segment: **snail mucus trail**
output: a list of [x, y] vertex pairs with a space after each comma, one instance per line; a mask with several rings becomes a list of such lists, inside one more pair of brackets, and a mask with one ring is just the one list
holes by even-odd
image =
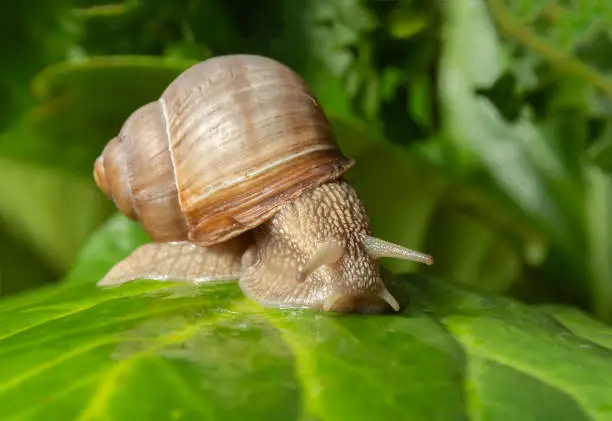
[[97, 185], [125, 215], [140, 223], [153, 241], [139, 247], [107, 273], [97, 285], [114, 285], [141, 279], [199, 283], [206, 282], [237, 281], [246, 296], [266, 307], [320, 309], [325, 311], [377, 313], [400, 309], [400, 305], [386, 287], [381, 276], [378, 259], [385, 257], [403, 259], [432, 264], [430, 256], [372, 236], [366, 210], [356, 191], [343, 177], [355, 162], [340, 153], [327, 119], [316, 99], [300, 76], [286, 66], [269, 58], [251, 55], [231, 55], [212, 58], [192, 66], [176, 78], [156, 101], [140, 107], [125, 122], [118, 136], [110, 140], [94, 164], [94, 177]]

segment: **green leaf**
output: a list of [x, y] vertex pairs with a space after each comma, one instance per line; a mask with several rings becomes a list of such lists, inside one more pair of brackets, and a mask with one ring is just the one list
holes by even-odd
[[[584, 226], [584, 189], [576, 175], [575, 166], [579, 168], [579, 154], [572, 155], [574, 166], [564, 165], [564, 149], [545, 128], [535, 125], [530, 110], [524, 106], [515, 122], [505, 119], [489, 99], [478, 94], [478, 90], [489, 88], [503, 75], [507, 67], [507, 60], [486, 8], [485, 1], [458, 0], [453, 2], [445, 2], [446, 28], [440, 73], [440, 95], [444, 120], [445, 148], [455, 162], [448, 162], [467, 178], [490, 178], [492, 195], [497, 190], [508, 199], [508, 204], [533, 220], [546, 232], [565, 272], [576, 278], [585, 276], [586, 266]], [[574, 295], [586, 295], [583, 283], [573, 282], [569, 287]]]
[[612, 334], [610, 336], [609, 325], [600, 323], [599, 321], [595, 320], [585, 313], [575, 308], [555, 305], [542, 305], [540, 307], [556, 318], [567, 328], [571, 331], [592, 342], [603, 347], [612, 349]]
[[79, 259], [67, 275], [64, 281], [66, 283], [87, 283], [92, 284], [100, 280], [109, 268], [109, 261], [116, 262], [126, 257], [138, 246], [150, 240], [139, 223], [131, 220], [121, 214], [117, 213], [107, 220], [103, 228], [93, 233], [85, 247], [81, 250]]
[[[15, 231], [25, 245], [32, 248], [31, 252], [40, 257], [47, 265], [58, 273], [62, 273], [72, 266], [78, 253], [93, 230], [97, 228], [114, 210], [114, 206], [94, 184], [91, 172], [85, 177], [68, 174], [53, 168], [47, 168], [0, 157], [0, 218]], [[4, 281], [12, 283], [30, 283], [25, 279], [12, 278]]]
[[194, 62], [141, 56], [119, 56], [115, 57], [98, 57], [62, 63], [48, 68], [39, 74], [33, 83], [33, 90], [41, 105], [31, 113], [27, 115], [10, 130], [0, 136], [0, 154], [17, 159], [71, 171], [90, 177], [95, 159], [103, 149], [107, 141], [118, 133], [125, 119], [139, 107], [158, 98], [169, 83]]
[[612, 122], [608, 121], [600, 137], [589, 147], [588, 154], [592, 161], [608, 174], [612, 173]]
[[605, 2], [548, 2], [544, 0], [515, 2], [504, 0], [488, 0], [489, 9], [501, 32], [509, 39], [515, 41], [521, 51], [525, 47], [528, 51], [525, 57], [521, 57], [516, 64], [524, 64], [524, 58], [533, 64], [540, 62], [548, 63], [550, 67], [544, 73], [548, 73], [546, 78], [548, 83], [557, 75], [570, 76], [582, 80], [608, 96], [612, 95], [612, 80], [607, 75], [612, 68], [612, 64], [608, 52], [612, 44], [609, 29], [612, 18], [612, 7]]
[[120, 3], [85, 5], [75, 12], [82, 20], [80, 47], [88, 56], [123, 55], [157, 55], [196, 60], [206, 58], [210, 53], [202, 39], [196, 39], [200, 28], [205, 28], [208, 38], [216, 39], [219, 35], [227, 35], [231, 29], [225, 21], [224, 13], [218, 2], [210, 2], [178, 6], [166, 1], [152, 1], [130, 0]]
[[507, 211], [504, 203], [491, 198], [486, 190], [460, 182], [442, 168], [433, 164], [428, 157], [416, 151], [409, 151], [380, 137], [376, 131], [358, 122], [331, 114], [330, 119], [342, 151], [356, 160], [356, 164], [345, 176], [357, 190], [368, 211], [373, 232], [381, 238], [433, 254], [436, 262], [431, 268], [413, 262], [390, 259], [383, 261], [384, 266], [396, 273], [418, 271], [423, 271], [488, 290], [499, 291], [507, 290], [520, 273], [525, 260], [529, 260], [528, 249], [542, 242], [538, 229], [522, 216]]
[[[606, 2], [552, 2], [544, 0], [522, 0], [518, 1], [504, 0], [489, 0], [496, 13], [510, 14], [527, 25], [535, 27], [540, 36], [549, 43], [557, 46], [566, 51], [570, 51], [585, 40], [589, 40], [600, 31], [608, 31], [610, 23], [612, 23], [612, 6]], [[506, 7], [501, 8], [502, 4]]]
[[57, 279], [57, 274], [23, 239], [21, 233], [16, 230], [11, 226], [0, 219], [0, 297], [43, 285]]
[[4, 59], [0, 71], [0, 131], [4, 130], [13, 119], [33, 105], [28, 87], [31, 78], [44, 66], [66, 57], [76, 43], [76, 34], [73, 17], [69, 11], [74, 1], [68, 0], [26, 0], [18, 2], [3, 2], [0, 18], [0, 46]]
[[399, 5], [391, 12], [389, 18], [390, 32], [395, 38], [406, 39], [414, 36], [424, 30], [430, 22], [429, 20], [429, 16], [425, 13], [406, 8], [402, 5]]
[[589, 173], [589, 193], [587, 197], [588, 221], [587, 232], [591, 253], [588, 258], [592, 303], [595, 314], [607, 321], [612, 320], [612, 239], [610, 235], [612, 231], [612, 180], [609, 174], [600, 171], [597, 167], [592, 167]]
[[[581, 314], [582, 319], [549, 316], [546, 309], [533, 308], [505, 298], [479, 295], [447, 282], [430, 278], [403, 276], [393, 279], [408, 307], [402, 314], [374, 316], [326, 314], [318, 311], [264, 309], [244, 297], [236, 284], [192, 285], [143, 281], [103, 290], [88, 282], [70, 282], [0, 302], [0, 373], [0, 417], [4, 420], [69, 419], [87, 420], [178, 419], [346, 420], [407, 419], [416, 421], [485, 419], [581, 421], [610, 419], [609, 391], [612, 387], [612, 350], [606, 338], [612, 336], [612, 328]], [[119, 233], [115, 226], [95, 237], [80, 262], [82, 276], [90, 263], [93, 274], [114, 265], [118, 249], [108, 246]], [[124, 235], [140, 235], [136, 225], [128, 224]]]

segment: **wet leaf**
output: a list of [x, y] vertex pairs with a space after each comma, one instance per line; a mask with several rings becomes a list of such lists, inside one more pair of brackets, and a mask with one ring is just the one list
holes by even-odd
[[[103, 290], [90, 283], [103, 268], [108, 268], [131, 247], [110, 241], [118, 236], [118, 225], [95, 237], [73, 275], [90, 278], [11, 298], [0, 303], [0, 373], [0, 417], [4, 420], [68, 419], [122, 420], [127, 419], [168, 419], [363, 420], [381, 419], [442, 420], [496, 419], [505, 420], [609, 420], [609, 391], [612, 386], [612, 350], [606, 338], [612, 336], [612, 329], [582, 314], [577, 324], [574, 310], [535, 308], [504, 298], [479, 295], [438, 279], [399, 275], [394, 281], [407, 308], [402, 314], [374, 316], [325, 314], [317, 311], [264, 309], [245, 298], [236, 284], [191, 285], [143, 281]], [[140, 235], [136, 225], [129, 224], [123, 234]], [[83, 270], [91, 263], [91, 275]]]

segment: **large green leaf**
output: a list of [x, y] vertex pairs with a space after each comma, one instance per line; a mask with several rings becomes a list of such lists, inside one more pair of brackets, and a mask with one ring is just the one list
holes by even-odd
[[[244, 298], [236, 284], [192, 285], [142, 281], [106, 290], [97, 289], [92, 283], [121, 256], [137, 244], [109, 247], [119, 233], [117, 225], [94, 238], [79, 264], [78, 280], [0, 302], [0, 419], [8, 420], [78, 419], [82, 420], [177, 419], [348, 420], [400, 419], [421, 420], [611, 420], [610, 393], [612, 386], [612, 329], [574, 310], [555, 307], [549, 312], [499, 297], [482, 296], [441, 280], [412, 276], [397, 277], [393, 282], [407, 308], [402, 314], [374, 316], [324, 314], [316, 311], [267, 310]], [[142, 234], [136, 224], [126, 224], [123, 234], [136, 238]]]

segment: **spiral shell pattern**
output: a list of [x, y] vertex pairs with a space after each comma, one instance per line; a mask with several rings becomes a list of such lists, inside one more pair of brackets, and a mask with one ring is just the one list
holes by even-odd
[[154, 241], [177, 241], [188, 240], [203, 245], [210, 245], [236, 236], [266, 221], [284, 204], [294, 199], [306, 190], [342, 176], [353, 164], [353, 160], [344, 157], [339, 150], [327, 118], [302, 78], [285, 65], [266, 57], [247, 55], [231, 55], [212, 58], [192, 66], [173, 81], [157, 101], [145, 105], [135, 111], [125, 122], [118, 136], [109, 141], [94, 166], [94, 180], [124, 215], [139, 221]]

